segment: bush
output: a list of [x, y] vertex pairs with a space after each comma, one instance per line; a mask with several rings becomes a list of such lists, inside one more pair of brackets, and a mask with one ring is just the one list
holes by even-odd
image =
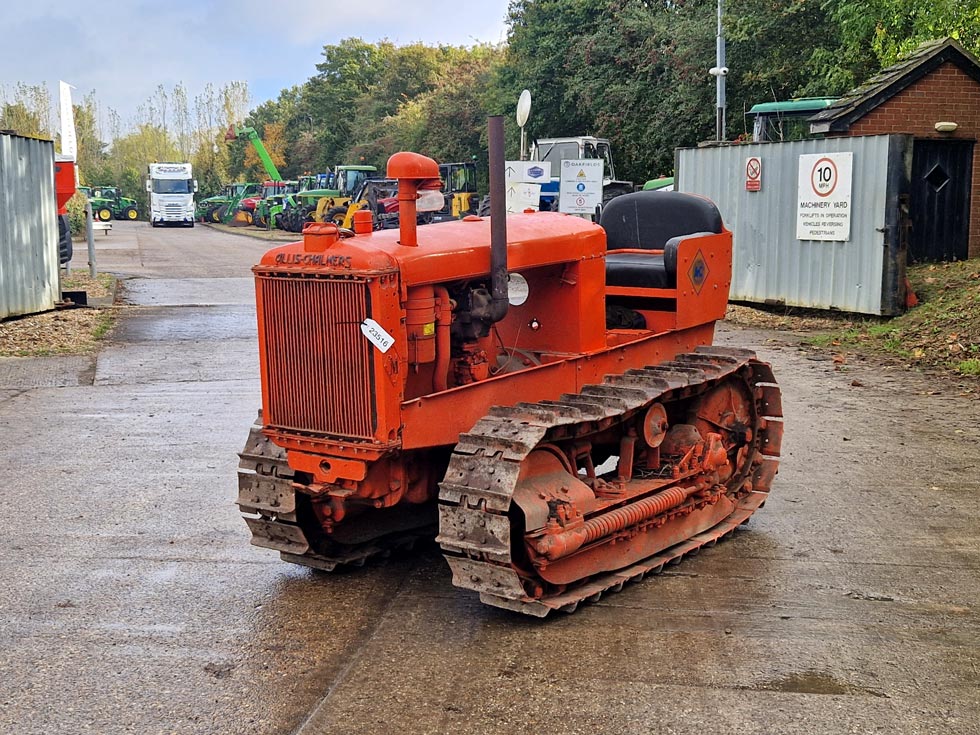
[[72, 236], [77, 238], [85, 235], [85, 215], [86, 197], [81, 192], [76, 192], [67, 203], [66, 208], [68, 213]]

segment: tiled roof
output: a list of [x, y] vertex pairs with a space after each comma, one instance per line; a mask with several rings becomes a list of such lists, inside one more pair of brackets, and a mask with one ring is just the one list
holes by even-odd
[[860, 86], [850, 91], [834, 103], [808, 119], [813, 133], [846, 131], [850, 125], [896, 94], [947, 62], [953, 63], [980, 83], [980, 62], [951, 37], [922, 43], [910, 56], [883, 70]]

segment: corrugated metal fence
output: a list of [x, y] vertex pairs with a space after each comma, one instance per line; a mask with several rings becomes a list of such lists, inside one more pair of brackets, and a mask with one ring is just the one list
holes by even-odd
[[[894, 135], [818, 139], [784, 143], [766, 143], [676, 150], [677, 190], [707, 196], [717, 204], [728, 227], [733, 231], [734, 250], [731, 300], [780, 304], [872, 314], [898, 314], [904, 309], [905, 291], [906, 232], [904, 228], [913, 142], [909, 136]], [[853, 152], [850, 240], [843, 242], [797, 240], [799, 160], [803, 154], [848, 152]], [[762, 160], [761, 191], [746, 191], [746, 164], [751, 156]]]
[[53, 309], [58, 295], [58, 233], [54, 186], [54, 148], [52, 142], [0, 133], [0, 319]]

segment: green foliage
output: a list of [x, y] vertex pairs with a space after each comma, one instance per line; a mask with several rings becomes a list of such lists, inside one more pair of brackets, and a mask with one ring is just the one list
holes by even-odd
[[68, 215], [70, 224], [71, 235], [74, 237], [79, 237], [85, 234], [86, 210], [85, 212], [86, 198], [81, 192], [76, 192], [69, 200], [66, 205]]
[[[485, 160], [487, 115], [505, 114], [508, 155], [518, 156], [514, 106], [522, 88], [531, 90], [534, 102], [527, 132], [531, 138], [591, 134], [611, 139], [619, 177], [638, 181], [672, 173], [675, 147], [692, 146], [715, 136], [715, 81], [707, 72], [715, 62], [716, 0], [511, 0], [508, 10], [509, 35], [507, 45], [431, 46], [349, 38], [325, 46], [311, 78], [250, 111], [246, 84], [209, 85], [191, 101], [182, 85], [157, 88], [125, 131], [114, 111], [100, 111], [91, 95], [75, 106], [82, 182], [114, 184], [145, 206], [141, 177], [147, 163], [156, 160], [191, 160], [202, 196], [214, 195], [228, 181], [265, 178], [245, 139], [226, 141], [223, 133], [232, 124], [252, 126], [263, 133], [284, 177], [293, 178], [340, 164], [372, 164], [382, 170], [390, 154], [408, 148], [444, 161]], [[980, 53], [980, 0], [726, 0], [724, 26], [727, 39], [727, 136], [730, 140], [750, 132], [744, 112], [755, 103], [801, 96], [831, 96], [844, 93], [926, 40], [951, 34], [973, 53]], [[30, 134], [49, 134], [52, 114], [47, 88], [20, 84], [0, 92], [0, 127], [12, 127]]]
[[[531, 89], [535, 105], [529, 132], [538, 137], [591, 133], [612, 139], [619, 176], [638, 181], [673, 171], [673, 149], [715, 137], [715, 81], [706, 71], [715, 64], [716, 0], [659, 1], [637, 0], [517, 0], [511, 4], [511, 35], [506, 67], [501, 77], [514, 99], [522, 86]], [[733, 70], [726, 80], [728, 138], [750, 131], [742, 112], [757, 102], [790, 98], [811, 85], [815, 60], [840, 44], [833, 24], [828, 22], [823, 4], [812, 0], [730, 0], [726, 5], [727, 65]], [[802, 48], [799, 39], [808, 39]]]
[[957, 366], [957, 371], [963, 375], [980, 376], [980, 359], [976, 358], [971, 358], [960, 362]]
[[871, 48], [880, 66], [888, 66], [912, 52], [923, 42], [950, 36], [958, 41], [968, 50], [975, 54], [980, 53], [980, 4], [975, 0], [868, 0], [859, 3], [852, 0], [828, 0], [827, 5], [830, 16], [840, 29], [841, 51], [850, 58], [861, 54], [863, 48]]
[[53, 123], [51, 97], [46, 85], [32, 85], [17, 83], [11, 88], [0, 88], [0, 129], [13, 131], [22, 136], [45, 138], [52, 138]]
[[[446, 162], [484, 158], [487, 112], [504, 55], [503, 49], [485, 44], [470, 48], [414, 44], [399, 47], [388, 41], [368, 43], [360, 39], [346, 39], [335, 45], [326, 45], [316, 74], [303, 85], [285, 90], [278, 97], [255, 108], [243, 122], [260, 130], [281, 124], [285, 160], [280, 172], [287, 178], [328, 169], [338, 164], [371, 164], [383, 171], [387, 158], [397, 150], [411, 149]], [[231, 176], [257, 176], [246, 160], [247, 149], [239, 140], [227, 145]], [[506, 112], [512, 112], [514, 100], [506, 100]]]

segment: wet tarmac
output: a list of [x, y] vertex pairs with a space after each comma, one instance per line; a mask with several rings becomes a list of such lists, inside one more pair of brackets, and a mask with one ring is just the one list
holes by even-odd
[[755, 348], [773, 364], [783, 388], [787, 427], [782, 468], [767, 506], [729, 541], [573, 614], [540, 621], [483, 606], [470, 594], [452, 587], [447, 566], [432, 546], [354, 572], [326, 575], [283, 563], [275, 553], [252, 547], [235, 505], [237, 456], [259, 403], [250, 267], [268, 244], [203, 228], [166, 230], [115, 222], [112, 234], [98, 237], [100, 267], [122, 276], [127, 307], [115, 335], [97, 357], [0, 360], [0, 458], [5, 516], [0, 564], [0, 732], [7, 733], [574, 733], [976, 733], [980, 717], [980, 407], [949, 381], [934, 381], [857, 363], [839, 371], [830, 360], [811, 360], [782, 335], [722, 328], [718, 342]]

